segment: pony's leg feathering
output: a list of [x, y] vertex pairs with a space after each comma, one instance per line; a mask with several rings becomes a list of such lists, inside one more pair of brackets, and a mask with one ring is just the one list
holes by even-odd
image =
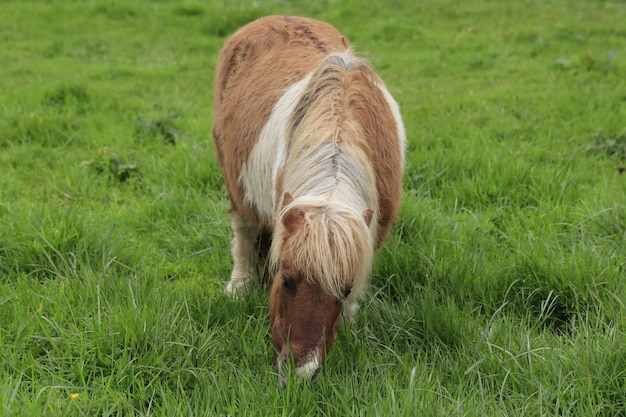
[[360, 308], [360, 303], [358, 299], [350, 299], [345, 301], [343, 306], [342, 313], [346, 324], [351, 325], [354, 323], [357, 314]]
[[245, 292], [246, 288], [250, 281], [257, 278], [256, 257], [257, 252], [256, 241], [259, 234], [259, 230], [249, 225], [236, 213], [232, 213], [231, 224], [233, 232], [232, 253], [234, 264], [230, 280], [225, 289], [226, 293], [235, 296]]

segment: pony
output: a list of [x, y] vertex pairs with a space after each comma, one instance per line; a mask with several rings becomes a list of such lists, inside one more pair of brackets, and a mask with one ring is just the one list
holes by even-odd
[[291, 16], [268, 16], [243, 26], [227, 40], [220, 52], [215, 72], [213, 137], [230, 202], [233, 270], [225, 291], [232, 295], [239, 295], [254, 281], [272, 278], [269, 306], [271, 337], [281, 384], [287, 380], [286, 364], [292, 359], [299, 377], [311, 378], [320, 371], [326, 353], [332, 346], [342, 311], [346, 322], [352, 322], [369, 282], [376, 251], [386, 239], [391, 225], [397, 218], [401, 198], [406, 136], [399, 108], [381, 79], [366, 60], [356, 56], [346, 38], [330, 24], [308, 18]]

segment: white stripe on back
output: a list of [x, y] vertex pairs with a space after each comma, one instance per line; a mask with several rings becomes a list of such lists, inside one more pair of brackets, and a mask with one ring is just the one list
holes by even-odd
[[310, 79], [310, 74], [303, 79], [289, 87], [276, 103], [268, 120], [260, 134], [259, 139], [242, 169], [240, 179], [245, 191], [245, 201], [258, 212], [259, 216], [268, 220], [272, 219], [274, 212], [274, 203], [276, 175], [279, 169], [284, 163], [284, 152], [286, 140], [286, 127], [293, 111]]

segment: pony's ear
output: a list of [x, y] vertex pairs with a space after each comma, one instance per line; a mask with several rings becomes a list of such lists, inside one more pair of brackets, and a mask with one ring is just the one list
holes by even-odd
[[287, 205], [291, 204], [294, 200], [293, 196], [288, 192], [285, 192], [283, 198], [282, 209], [284, 209]]
[[305, 221], [305, 211], [299, 208], [295, 207], [287, 211], [283, 216], [281, 220], [286, 229], [290, 233], [292, 233]]
[[368, 209], [363, 212], [363, 214], [364, 220], [368, 227], [370, 226], [373, 215], [373, 211], [372, 209]]

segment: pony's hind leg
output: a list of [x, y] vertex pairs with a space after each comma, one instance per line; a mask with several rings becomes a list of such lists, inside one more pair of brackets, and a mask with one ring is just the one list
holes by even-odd
[[263, 284], [267, 284], [271, 283], [273, 270], [270, 269], [269, 252], [271, 247], [271, 243], [272, 235], [271, 231], [266, 230], [262, 230], [258, 236], [257, 248], [258, 252], [258, 266], [257, 273], [260, 280]]
[[230, 281], [226, 287], [226, 292], [232, 295], [236, 295], [244, 292], [250, 281], [258, 278], [257, 267], [257, 238], [260, 232], [259, 229], [253, 227], [248, 224], [236, 213], [232, 213], [231, 226], [233, 231], [232, 252], [234, 263]]

